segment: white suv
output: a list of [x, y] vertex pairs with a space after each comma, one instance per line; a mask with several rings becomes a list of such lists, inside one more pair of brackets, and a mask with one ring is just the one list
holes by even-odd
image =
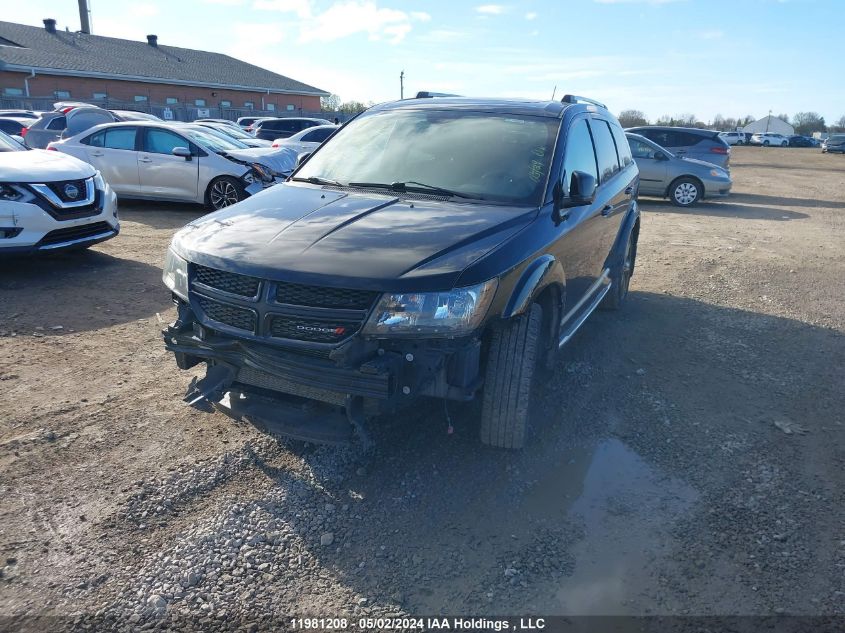
[[84, 248], [116, 236], [120, 232], [115, 195], [92, 166], [70, 156], [43, 150], [29, 150], [0, 131], [0, 255], [54, 251], [66, 248]]
[[746, 143], [746, 135], [744, 132], [736, 131], [731, 131], [727, 132], [720, 132], [719, 135], [720, 138], [730, 145], [742, 145]]
[[751, 136], [750, 144], [764, 146], [778, 146], [785, 147], [789, 145], [789, 141], [788, 138], [780, 134], [774, 133], [756, 133]]

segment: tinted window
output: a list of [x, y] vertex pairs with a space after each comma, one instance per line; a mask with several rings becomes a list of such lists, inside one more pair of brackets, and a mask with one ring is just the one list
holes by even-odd
[[170, 154], [175, 147], [189, 147], [190, 142], [180, 136], [169, 131], [158, 129], [148, 129], [146, 139], [146, 150], [153, 153]]
[[14, 121], [6, 120], [0, 120], [0, 130], [1, 130], [9, 134], [15, 134], [19, 135], [21, 131], [22, 125]]
[[66, 117], [62, 116], [53, 119], [47, 124], [46, 129], [53, 130], [63, 130], [67, 127], [66, 121]]
[[[575, 171], [581, 171], [592, 175], [598, 180], [598, 175], [595, 152], [592, 139], [586, 119], [580, 119], [570, 126], [567, 136], [563, 169], [563, 183], [564, 195], [569, 195], [569, 188], [571, 180], [571, 174]], [[327, 145], [328, 149], [332, 145]]]
[[621, 127], [617, 125], [609, 124], [615, 143], [620, 165], [624, 168], [631, 164], [633, 161], [629, 144]]
[[331, 134], [335, 130], [329, 129], [322, 129], [316, 130], [304, 134], [301, 140], [304, 142], [321, 142], [327, 139]]
[[113, 149], [128, 150], [135, 150], [136, 128], [116, 128], [102, 130], [88, 137], [80, 142], [88, 145]]
[[598, 166], [601, 183], [607, 180], [620, 170], [619, 164], [614, 141], [608, 125], [605, 121], [595, 119], [591, 121], [591, 126], [598, 162]]

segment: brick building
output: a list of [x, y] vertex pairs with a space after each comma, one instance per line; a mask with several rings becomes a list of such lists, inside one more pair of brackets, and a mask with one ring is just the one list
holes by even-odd
[[323, 90], [222, 54], [158, 44], [156, 35], [148, 35], [146, 43], [75, 32], [57, 30], [55, 20], [45, 19], [43, 28], [0, 21], [0, 108], [52, 109], [52, 102], [63, 100], [91, 102], [114, 109], [129, 108], [167, 115], [177, 119], [191, 119], [200, 116], [220, 116], [231, 118], [253, 114], [297, 115], [320, 111], [320, 96], [329, 96]]

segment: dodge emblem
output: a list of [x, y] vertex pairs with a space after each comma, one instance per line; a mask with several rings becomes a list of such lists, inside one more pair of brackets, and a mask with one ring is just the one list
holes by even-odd
[[69, 183], [64, 186], [64, 193], [67, 198], [71, 199], [75, 199], [79, 196], [79, 191], [78, 187]]

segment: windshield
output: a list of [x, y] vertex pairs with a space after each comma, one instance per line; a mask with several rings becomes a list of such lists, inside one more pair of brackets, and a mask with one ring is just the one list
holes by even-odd
[[0, 131], [0, 152], [21, 151], [26, 149], [4, 132]]
[[208, 126], [212, 129], [216, 131], [238, 139], [244, 138], [254, 140], [254, 137], [244, 132], [239, 128], [224, 124], [220, 124], [222, 125]]
[[220, 132], [210, 129], [203, 130], [191, 129], [181, 130], [193, 141], [198, 145], [213, 152], [218, 153], [224, 152], [229, 150], [246, 149], [249, 147], [241, 142]]
[[479, 113], [454, 110], [400, 110], [380, 113], [360, 118], [343, 128], [295, 174], [298, 179], [318, 179], [346, 184], [353, 183], [408, 183], [408, 190], [417, 185], [449, 190], [462, 197], [520, 204], [540, 205], [559, 124], [558, 119], [507, 114]]

